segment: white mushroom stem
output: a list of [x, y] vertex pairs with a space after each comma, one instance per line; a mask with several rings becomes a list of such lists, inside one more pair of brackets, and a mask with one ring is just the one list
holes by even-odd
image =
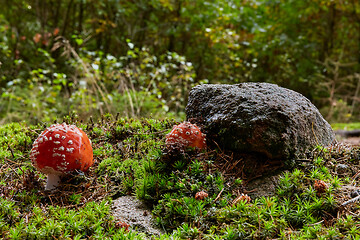
[[48, 174], [47, 177], [47, 181], [46, 185], [45, 190], [52, 190], [54, 189], [59, 185], [60, 181], [60, 176], [57, 174]]

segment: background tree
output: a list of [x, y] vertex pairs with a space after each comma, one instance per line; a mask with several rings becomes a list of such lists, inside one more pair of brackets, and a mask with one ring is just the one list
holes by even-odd
[[[297, 1], [293, 0], [221, 0], [217, 1], [207, 0], [132, 0], [64, 0], [60, 1], [48, 0], [0, 0], [1, 5], [0, 14], [0, 83], [1, 93], [0, 114], [6, 121], [24, 119], [24, 114], [35, 121], [54, 118], [73, 110], [85, 115], [90, 111], [95, 115], [107, 112], [119, 112], [133, 116], [146, 115], [152, 107], [158, 110], [158, 116], [172, 113], [181, 118], [189, 89], [198, 83], [236, 83], [250, 81], [261, 81], [274, 83], [301, 92], [318, 106], [329, 121], [349, 121], [359, 119], [360, 85], [359, 75], [360, 57], [360, 3], [355, 0], [336, 0], [332, 1], [314, 0]], [[115, 100], [125, 103], [125, 108], [116, 104]], [[143, 105], [149, 106], [147, 112]]]

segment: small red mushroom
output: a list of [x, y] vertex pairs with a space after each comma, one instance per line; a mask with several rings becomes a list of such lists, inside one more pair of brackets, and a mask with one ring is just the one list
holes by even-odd
[[197, 192], [195, 196], [195, 199], [198, 200], [203, 200], [208, 197], [208, 193], [207, 193], [204, 191], [199, 191], [201, 192]]
[[322, 195], [320, 194], [325, 193], [328, 188], [328, 185], [322, 180], [315, 180], [314, 184], [314, 188], [318, 195]]
[[127, 232], [128, 232], [128, 228], [131, 226], [127, 223], [123, 222], [120, 221], [116, 223], [115, 226], [117, 228], [124, 228], [124, 231]]
[[44, 130], [34, 142], [30, 155], [30, 158], [33, 164], [38, 170], [47, 175], [47, 181], [45, 190], [50, 190], [56, 188], [60, 181], [60, 176], [73, 171], [78, 170], [86, 172], [93, 163], [93, 152], [91, 142], [85, 133], [74, 125], [68, 125], [65, 123], [61, 124], [55, 124]]
[[166, 146], [177, 145], [182, 147], [183, 148], [191, 147], [193, 148], [197, 148], [201, 150], [205, 148], [206, 148], [206, 141], [205, 136], [196, 125], [186, 121], [182, 123], [173, 127], [172, 131], [168, 134], [166, 136]]
[[250, 203], [251, 201], [251, 197], [246, 194], [241, 193], [241, 195], [240, 195], [235, 199], [232, 201], [232, 205], [236, 205], [239, 201], [243, 201], [247, 203]]

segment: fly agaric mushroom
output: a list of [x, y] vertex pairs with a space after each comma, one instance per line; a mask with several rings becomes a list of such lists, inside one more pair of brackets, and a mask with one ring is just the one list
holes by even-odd
[[30, 155], [30, 158], [33, 164], [38, 170], [47, 175], [47, 181], [45, 190], [50, 190], [56, 188], [60, 181], [60, 176], [73, 171], [78, 170], [85, 172], [93, 163], [93, 152], [91, 142], [85, 133], [74, 125], [68, 125], [65, 123], [61, 124], [55, 124], [44, 130], [34, 142]]
[[326, 192], [326, 191], [328, 188], [328, 186], [324, 181], [320, 180], [315, 180], [314, 184], [314, 188], [318, 195], [320, 195], [325, 192]]
[[204, 191], [199, 191], [201, 192], [197, 192], [195, 196], [195, 199], [198, 200], [203, 200], [208, 197], [208, 193], [207, 193]]
[[128, 232], [128, 228], [131, 226], [127, 223], [123, 222], [120, 221], [116, 223], [115, 226], [117, 228], [124, 228], [124, 231], [127, 232]]
[[241, 195], [237, 197], [237, 198], [232, 201], [232, 205], [236, 205], [239, 201], [243, 201], [247, 203], [250, 203], [251, 199], [250, 196], [249, 196], [246, 194], [241, 193]]
[[166, 136], [166, 146], [178, 145], [182, 148], [187, 148], [187, 147], [202, 149], [206, 148], [206, 141], [205, 136], [196, 125], [186, 121], [182, 123], [173, 127], [172, 131], [168, 134]]

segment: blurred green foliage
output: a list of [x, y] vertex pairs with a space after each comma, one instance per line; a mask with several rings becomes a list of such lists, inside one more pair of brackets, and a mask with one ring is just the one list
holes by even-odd
[[250, 81], [272, 82], [302, 93], [318, 106], [329, 121], [342, 121], [347, 122], [360, 119], [360, 109], [360, 3], [355, 0], [335, 0], [331, 1], [317, 0], [221, 0], [217, 1], [203, 0], [137, 0], [133, 1], [121, 0], [72, 0], [54, 1], [16, 0], [12, 1], [0, 0], [2, 7], [0, 11], [0, 123], [26, 119], [32, 122], [47, 121], [63, 116], [71, 111], [76, 111], [81, 118], [96, 117], [103, 113], [119, 113], [125, 116], [148, 116], [159, 117], [167, 115], [183, 118], [188, 92], [193, 85], [204, 83], [236, 83]]

